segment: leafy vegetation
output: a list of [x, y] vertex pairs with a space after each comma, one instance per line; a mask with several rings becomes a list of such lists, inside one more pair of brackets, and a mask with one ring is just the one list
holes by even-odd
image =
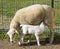
[[[3, 16], [3, 19], [5, 15], [6, 17], [8, 19], [12, 18], [17, 10], [30, 5], [35, 4], [46, 4], [51, 5], [51, 0], [0, 0], [0, 15], [4, 15]], [[54, 6], [56, 13], [55, 22], [59, 24], [60, 22], [60, 1], [58, 0], [54, 0]], [[0, 30], [0, 39], [4, 39], [9, 37], [6, 35], [6, 31], [2, 31], [2, 33]], [[47, 33], [43, 34], [44, 35], [39, 37], [44, 38], [50, 37], [49, 36], [48, 31]], [[18, 39], [20, 38], [20, 35], [19, 35], [15, 38]], [[33, 37], [32, 35], [32, 39], [35, 39], [34, 35]], [[28, 36], [24, 37], [27, 39]], [[2, 16], [0, 16], [0, 17], [1, 17]], [[7, 21], [8, 21], [9, 20], [7, 20]]]

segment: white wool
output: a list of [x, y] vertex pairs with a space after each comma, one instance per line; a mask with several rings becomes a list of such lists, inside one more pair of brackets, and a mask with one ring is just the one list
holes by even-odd
[[35, 25], [37, 26], [31, 25], [20, 25], [22, 28], [24, 34], [27, 34], [28, 31], [28, 34], [35, 34], [35, 33], [39, 34], [44, 32], [44, 26], [43, 22], [39, 25]]
[[[16, 29], [18, 28], [20, 24], [28, 24], [35, 25], [39, 25], [42, 20], [43, 19], [45, 19], [43, 18], [47, 16], [48, 20], [47, 18], [47, 21], [45, 20], [48, 25], [50, 22], [50, 26], [48, 26], [52, 28], [51, 26], [52, 26], [54, 22], [53, 21], [52, 19], [54, 18], [54, 12], [53, 8], [49, 7], [51, 6], [46, 5], [34, 4], [36, 5], [32, 5], [18, 10], [15, 14], [15, 15], [10, 24], [10, 30], [11, 30], [13, 31], [8, 31], [11, 33], [8, 33], [8, 34], [12, 33], [11, 34], [11, 37], [13, 33], [14, 35], [14, 32], [12, 29], [18, 30]], [[52, 30], [54, 29], [49, 29]], [[51, 22], [52, 22], [52, 23], [51, 24]], [[10, 36], [10, 35], [9, 35], [9, 36]]]
[[[38, 46], [40, 46], [39, 40], [39, 36], [38, 35], [44, 32], [44, 27], [45, 29], [43, 21], [40, 25], [35, 25], [37, 26], [31, 25], [25, 25], [21, 24], [20, 27], [22, 27], [22, 32], [21, 39], [23, 42], [24, 35], [27, 34], [34, 34], [36, 38]], [[21, 45], [21, 41], [20, 40], [19, 45]]]

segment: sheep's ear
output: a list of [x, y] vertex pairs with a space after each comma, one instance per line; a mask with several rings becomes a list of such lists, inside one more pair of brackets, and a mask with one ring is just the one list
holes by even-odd
[[15, 31], [18, 35], [18, 31], [16, 30]]
[[7, 36], [10, 32], [10, 29], [7, 33]]

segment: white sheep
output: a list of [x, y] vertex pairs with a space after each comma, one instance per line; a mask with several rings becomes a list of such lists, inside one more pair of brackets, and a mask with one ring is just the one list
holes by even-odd
[[[9, 35], [10, 38], [10, 42], [14, 40], [12, 39], [13, 37], [13, 35], [12, 34], [16, 33], [17, 32], [17, 28], [21, 25], [19, 24], [26, 24], [35, 25], [39, 25], [42, 21], [43, 23], [43, 19], [44, 21], [48, 26], [51, 32], [50, 43], [52, 43], [53, 39], [53, 33], [54, 19], [54, 9], [47, 5], [34, 4], [36, 5], [32, 5], [18, 10], [15, 15], [10, 24], [10, 28], [7, 34]], [[11, 38], [10, 36], [12, 36]], [[14, 31], [15, 31], [15, 32], [14, 33]], [[10, 33], [11, 33], [11, 34], [10, 35]]]
[[39, 25], [34, 25], [36, 26], [32, 25], [20, 25], [22, 28], [22, 33], [20, 43], [19, 41], [19, 45], [21, 45], [21, 40], [24, 41], [23, 40], [24, 36], [27, 34], [34, 34], [36, 38], [38, 46], [40, 46], [39, 40], [39, 36], [38, 35], [44, 32], [44, 27], [45, 29], [43, 22]]

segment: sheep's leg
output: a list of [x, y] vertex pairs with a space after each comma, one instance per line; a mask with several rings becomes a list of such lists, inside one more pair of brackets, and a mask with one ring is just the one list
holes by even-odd
[[23, 41], [25, 34], [22, 33], [21, 36], [21, 38], [19, 42], [18, 43], [20, 46]]
[[36, 33], [35, 35], [37, 42], [38, 46], [40, 46], [39, 37]]
[[53, 16], [49, 16], [48, 21], [48, 27], [50, 30], [50, 39], [49, 44], [52, 44], [54, 39], [54, 16], [52, 15]]
[[54, 39], [54, 32], [53, 27], [50, 26], [49, 28], [50, 30], [50, 42], [48, 43], [52, 44]]

